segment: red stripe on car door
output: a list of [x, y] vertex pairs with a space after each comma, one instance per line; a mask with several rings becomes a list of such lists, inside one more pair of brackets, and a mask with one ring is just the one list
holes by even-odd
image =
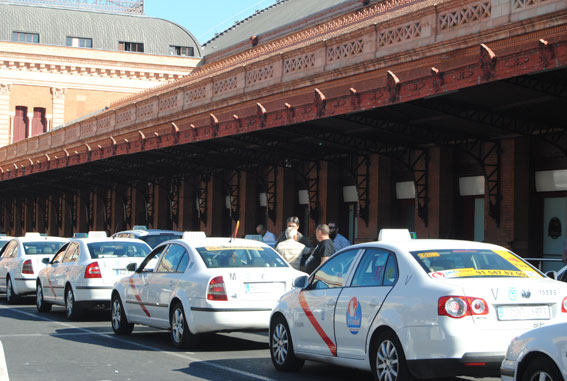
[[[140, 297], [136, 288], [132, 276], [129, 280], [130, 286], [133, 288], [135, 297], [138, 302], [142, 303], [141, 297]], [[149, 312], [144, 304], [139, 304], [141, 308], [147, 316], [147, 317], [151, 317], [150, 313]]]
[[327, 345], [332, 355], [336, 357], [337, 355], [337, 351], [336, 346], [333, 342], [327, 335], [319, 323], [314, 316], [308, 305], [302, 292], [300, 292], [298, 298], [301, 306], [305, 314], [312, 325], [316, 331], [322, 339]]

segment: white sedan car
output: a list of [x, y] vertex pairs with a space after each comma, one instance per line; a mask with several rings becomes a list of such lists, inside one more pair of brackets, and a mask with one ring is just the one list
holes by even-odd
[[399, 232], [381, 231], [381, 241], [350, 246], [337, 253], [320, 266], [309, 278], [298, 279], [295, 284], [298, 288], [284, 295], [272, 313], [270, 324], [270, 348], [273, 365], [279, 370], [297, 370], [306, 359], [326, 362], [371, 371], [377, 380], [405, 380], [410, 374], [419, 378], [439, 378], [463, 375], [476, 376], [497, 376], [508, 345], [513, 338], [534, 327], [567, 321], [567, 284], [549, 279], [509, 250], [495, 245], [465, 241], [424, 239], [410, 239], [409, 232], [401, 237]]
[[16, 303], [21, 296], [35, 293], [36, 289], [36, 280], [38, 272], [46, 266], [43, 259], [51, 259], [56, 252], [68, 241], [68, 239], [56, 237], [40, 236], [38, 233], [34, 234], [27, 233], [25, 237], [14, 238], [4, 246], [0, 260], [0, 292], [5, 292], [8, 303]]
[[112, 293], [111, 312], [112, 328], [116, 334], [130, 334], [135, 323], [171, 330], [172, 341], [175, 346], [182, 347], [195, 344], [198, 334], [207, 332], [267, 329], [271, 311], [283, 293], [291, 289], [293, 280], [305, 274], [294, 269], [268, 245], [253, 240], [221, 238], [186, 238], [166, 242], [156, 247], [136, 270], [134, 274], [124, 278], [117, 282]]
[[562, 381], [567, 379], [567, 323], [561, 323], [542, 327], [529, 331], [514, 339], [509, 346], [505, 359], [502, 364], [501, 369], [502, 381]]
[[118, 279], [131, 273], [125, 268], [131, 263], [140, 264], [151, 250], [150, 246], [141, 240], [122, 238], [107, 238], [105, 234], [103, 238], [95, 238], [73, 239], [58, 252], [49, 263], [47, 267], [40, 271], [37, 280], [36, 304], [38, 312], [49, 312], [53, 303], [65, 306], [66, 318], [75, 319], [80, 317], [86, 308], [99, 305], [109, 306], [112, 287]]

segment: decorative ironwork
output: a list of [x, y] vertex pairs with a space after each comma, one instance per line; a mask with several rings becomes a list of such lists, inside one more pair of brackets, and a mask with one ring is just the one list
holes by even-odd
[[130, 14], [144, 14], [144, 0], [63, 0], [11, 0], [7, 1], [0, 1], [1, 2], [40, 5], [47, 5], [51, 7], [87, 9], [88, 10]]
[[239, 171], [232, 171], [230, 177], [228, 184], [229, 195], [230, 199], [230, 204], [229, 213], [234, 221], [239, 221], [240, 201], [240, 187], [241, 175]]
[[358, 214], [364, 221], [367, 227], [369, 222], [369, 214], [370, 194], [369, 190], [370, 168], [370, 161], [368, 156], [357, 156], [353, 170], [356, 177], [356, 185], [358, 193], [358, 202], [357, 209]]
[[170, 220], [172, 224], [178, 224], [180, 205], [180, 191], [182, 182], [180, 177], [171, 177], [168, 182], [168, 192], [169, 208]]
[[306, 181], [309, 199], [308, 209], [308, 213], [311, 219], [317, 223], [319, 222], [321, 208], [320, 203], [319, 195], [320, 173], [320, 164], [317, 160], [317, 162], [306, 162], [303, 168], [304, 172], [303, 173], [304, 180]]
[[50, 230], [49, 229], [49, 215], [50, 217], [49, 208], [49, 196], [45, 198], [44, 197], [43, 202], [43, 226], [46, 231]]
[[87, 214], [87, 221], [89, 228], [89, 230], [94, 228], [94, 214], [95, 196], [96, 196], [95, 192], [90, 192], [86, 204], [85, 202], [85, 206]]
[[267, 203], [265, 208], [267, 217], [271, 219], [275, 223], [276, 216], [277, 196], [277, 166], [273, 165], [265, 166], [261, 171], [261, 175], [259, 176], [262, 180], [264, 185], [266, 195], [266, 199]]
[[155, 187], [152, 182], [147, 182], [146, 186], [144, 190], [145, 208], [146, 225], [151, 226], [153, 225], [154, 209], [154, 199]]
[[208, 202], [207, 204], [208, 193], [207, 191], [208, 187], [208, 183], [210, 179], [210, 175], [204, 175], [202, 173], [197, 184], [194, 192], [197, 197], [195, 201], [196, 209], [198, 218], [206, 225], [207, 223], [207, 208]]
[[131, 222], [132, 218], [133, 201], [133, 197], [134, 187], [130, 186], [122, 193], [121, 198], [123, 206], [123, 222], [124, 226], [129, 226]]

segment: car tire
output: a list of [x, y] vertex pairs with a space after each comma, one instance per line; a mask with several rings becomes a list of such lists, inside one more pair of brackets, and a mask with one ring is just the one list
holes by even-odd
[[43, 293], [43, 289], [41, 283], [38, 281], [36, 289], [36, 307], [38, 311], [38, 312], [42, 313], [51, 311], [52, 305], [51, 303], [45, 302]]
[[537, 381], [541, 380], [550, 381], [562, 381], [563, 378], [556, 364], [550, 359], [546, 357], [537, 357], [529, 362], [526, 367], [521, 379], [523, 381]]
[[298, 371], [304, 364], [304, 360], [296, 357], [294, 353], [292, 337], [286, 320], [283, 316], [279, 315], [272, 319], [270, 326], [269, 337], [270, 352], [273, 365], [278, 371]]
[[182, 304], [178, 301], [173, 307], [170, 313], [170, 320], [171, 336], [172, 342], [175, 347], [182, 348], [186, 348], [194, 346], [197, 344], [197, 336], [191, 332], [188, 326], [187, 321]]
[[111, 323], [113, 330], [116, 335], [126, 335], [130, 334], [133, 330], [134, 324], [128, 322], [123, 306], [119, 295], [115, 293], [111, 299]]
[[387, 380], [394, 381], [408, 381], [413, 379], [408, 369], [403, 349], [399, 340], [395, 334], [391, 331], [384, 331], [377, 336], [374, 340], [371, 347], [371, 367], [374, 380], [379, 381]]
[[6, 299], [9, 305], [10, 304], [15, 304], [19, 302], [21, 298], [17, 295], [16, 295], [13, 288], [13, 284], [10, 276], [8, 276], [6, 282]]
[[74, 294], [71, 286], [69, 284], [65, 290], [65, 314], [67, 319], [72, 320], [76, 320], [81, 317], [83, 311], [82, 310], [80, 303], [75, 300]]

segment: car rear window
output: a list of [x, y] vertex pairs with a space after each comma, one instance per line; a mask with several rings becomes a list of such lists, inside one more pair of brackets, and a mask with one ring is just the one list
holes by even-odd
[[288, 267], [287, 263], [275, 252], [271, 248], [259, 247], [228, 247], [201, 247], [196, 249], [205, 264], [209, 268], [247, 267]]
[[147, 235], [138, 237], [138, 239], [140, 239], [146, 242], [149, 246], [153, 248], [157, 246], [159, 244], [166, 241], [174, 239], [180, 239], [182, 236], [182, 234], [168, 234], [170, 233], [165, 234], [161, 233], [163, 234], [155, 235]]
[[444, 249], [440, 250], [414, 251], [410, 252], [427, 273], [433, 278], [459, 278], [482, 277], [524, 277], [538, 278], [543, 276], [536, 269], [511, 252], [507, 251], [472, 249], [463, 250], [459, 249]]
[[24, 251], [26, 255], [35, 255], [50, 254], [54, 254], [58, 252], [58, 250], [67, 242], [49, 242], [44, 241], [40, 242], [23, 242]]
[[145, 244], [136, 242], [118, 242], [115, 241], [111, 242], [96, 242], [87, 244], [92, 259], [99, 258], [106, 258], [129, 257], [145, 257], [151, 250]]

